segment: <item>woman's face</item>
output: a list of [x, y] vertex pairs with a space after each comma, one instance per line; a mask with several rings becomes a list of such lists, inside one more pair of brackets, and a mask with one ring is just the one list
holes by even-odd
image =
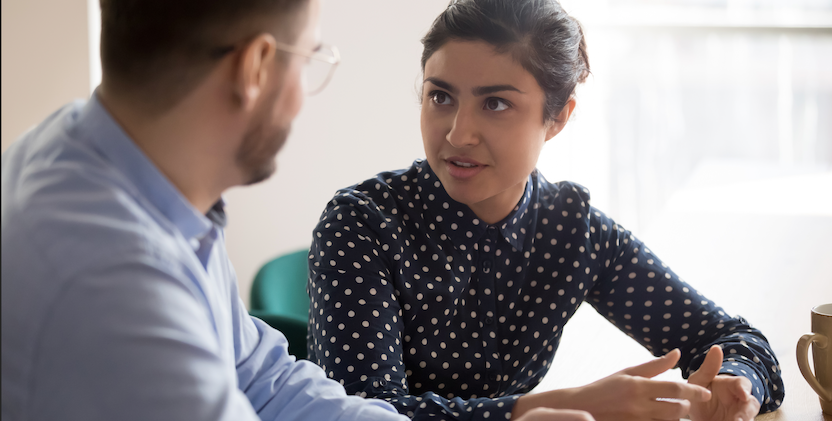
[[556, 121], [545, 122], [543, 114], [545, 95], [534, 77], [507, 54], [498, 54], [490, 44], [480, 41], [449, 41], [432, 55], [425, 63], [421, 117], [421, 129], [428, 162], [454, 200], [466, 204], [485, 222], [491, 224], [500, 221], [510, 213], [523, 194], [527, 178], [535, 166], [544, 143], [561, 130], [574, 106], [574, 102], [569, 103]]

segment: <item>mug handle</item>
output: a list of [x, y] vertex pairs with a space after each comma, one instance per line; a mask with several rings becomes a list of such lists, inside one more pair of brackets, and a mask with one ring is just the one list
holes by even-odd
[[823, 349], [827, 347], [829, 342], [828, 338], [822, 335], [814, 333], [809, 333], [801, 336], [797, 344], [796, 355], [799, 368], [803, 376], [816, 393], [824, 400], [828, 401], [832, 401], [832, 392], [824, 389], [812, 372], [808, 362], [808, 348], [810, 343], [814, 342], [818, 348]]

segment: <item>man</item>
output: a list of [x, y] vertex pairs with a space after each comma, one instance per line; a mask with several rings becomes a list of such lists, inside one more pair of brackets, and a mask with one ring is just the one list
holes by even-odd
[[[275, 172], [275, 159], [303, 102], [303, 72], [317, 48], [319, 0], [101, 0], [103, 82], [89, 100], [66, 105], [16, 142], [2, 157], [2, 420], [385, 420], [404, 419], [388, 403], [349, 396], [316, 365], [289, 357], [284, 336], [248, 314], [238, 294], [235, 275], [224, 248], [222, 192], [232, 186], [259, 182]], [[586, 413], [539, 411], [526, 419], [590, 420]]]

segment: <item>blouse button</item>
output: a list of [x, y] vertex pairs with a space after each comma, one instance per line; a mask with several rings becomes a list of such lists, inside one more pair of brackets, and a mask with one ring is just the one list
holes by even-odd
[[491, 325], [493, 322], [493, 318], [491, 317], [486, 317], [485, 320], [485, 324], [487, 325]]
[[491, 268], [492, 268], [492, 260], [484, 260], [482, 263], [483, 272], [485, 273], [489, 273]]

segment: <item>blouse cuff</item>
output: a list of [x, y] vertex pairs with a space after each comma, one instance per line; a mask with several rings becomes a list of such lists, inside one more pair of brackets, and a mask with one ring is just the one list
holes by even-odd
[[511, 419], [513, 408], [517, 400], [521, 395], [513, 395], [497, 398], [484, 398], [481, 402], [474, 404], [473, 400], [468, 401], [473, 407], [471, 420], [495, 420], [499, 421]]
[[359, 396], [384, 399], [395, 407], [399, 413], [417, 421], [434, 419], [441, 415], [443, 419], [448, 419], [458, 421], [494, 421], [510, 420], [513, 408], [517, 400], [522, 394], [493, 398], [479, 397], [465, 400], [459, 397], [449, 399], [430, 392], [420, 395], [412, 395], [401, 389], [397, 383], [386, 380], [383, 376], [373, 376], [360, 383], [347, 385], [346, 389], [351, 393], [355, 393]]
[[719, 374], [723, 374], [746, 377], [747, 379], [751, 381], [751, 393], [761, 404], [761, 408], [764, 408], [768, 402], [764, 402], [766, 399], [766, 387], [764, 382], [757, 373], [757, 370], [752, 366], [741, 361], [723, 361]]

